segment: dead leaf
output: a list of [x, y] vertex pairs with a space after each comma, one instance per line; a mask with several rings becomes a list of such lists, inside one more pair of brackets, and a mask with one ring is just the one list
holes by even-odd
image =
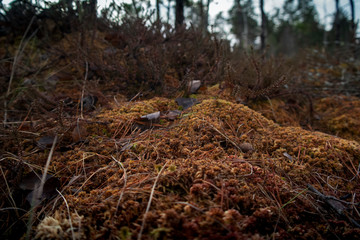
[[290, 160], [291, 161], [293, 161], [293, 157], [286, 152], [284, 152], [283, 155], [284, 156]]
[[[25, 176], [22, 180], [19, 185], [20, 189], [25, 190], [33, 190], [38, 186], [40, 185], [42, 176], [41, 174], [37, 174], [33, 172], [31, 172]], [[45, 180], [46, 181], [53, 176], [49, 174], [47, 174]]]
[[157, 121], [160, 117], [160, 111], [158, 111], [156, 112], [142, 116], [139, 118], [144, 119], [150, 121]]
[[85, 140], [85, 139], [88, 135], [87, 128], [86, 130], [85, 124], [81, 123], [77, 123], [72, 132], [72, 136], [73, 142], [77, 142]]
[[41, 137], [37, 142], [37, 145], [40, 149], [45, 150], [43, 149], [49, 148], [51, 147], [54, 141], [55, 136], [43, 136], [45, 137]]
[[184, 110], [185, 110], [191, 107], [196, 104], [200, 103], [197, 99], [193, 98], [176, 98], [175, 100], [178, 105], [182, 106]]
[[52, 176], [45, 182], [43, 189], [42, 190], [41, 196], [38, 197], [38, 199], [36, 199], [36, 195], [38, 194], [40, 190], [39, 187], [41, 185], [39, 185], [32, 191], [26, 196], [26, 200], [33, 206], [35, 206], [39, 204], [43, 201], [49, 199], [51, 199], [57, 195], [57, 193], [56, 189], [60, 187], [60, 180]]
[[164, 118], [170, 120], [175, 120], [181, 113], [181, 111], [177, 110], [171, 110], [169, 111], [162, 116], [162, 118]]
[[188, 90], [190, 94], [193, 94], [197, 92], [201, 85], [201, 80], [193, 80], [189, 82], [188, 85]]

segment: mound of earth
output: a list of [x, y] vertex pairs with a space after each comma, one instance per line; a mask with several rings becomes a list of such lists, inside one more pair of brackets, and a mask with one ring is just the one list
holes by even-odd
[[[258, 113], [243, 105], [220, 99], [204, 99], [197, 104], [183, 111], [175, 119], [167, 114], [172, 110], [182, 110], [173, 99], [154, 98], [149, 100], [136, 102], [121, 102], [91, 117], [73, 123], [64, 121], [63, 125], [72, 127], [56, 128], [59, 139], [51, 158], [49, 172], [60, 181], [59, 195], [43, 204], [39, 214], [45, 217], [33, 226], [31, 236], [38, 239], [243, 239], [355, 239], [360, 237], [358, 204], [360, 200], [359, 175], [360, 143], [317, 132], [310, 132], [298, 127], [282, 127]], [[34, 166], [45, 166], [49, 153], [48, 149], [25, 156], [24, 161]], [[140, 118], [158, 111], [162, 112], [160, 119]], [[34, 146], [28, 145], [29, 150]]]
[[251, 104], [251, 108], [261, 113], [268, 118], [283, 126], [302, 126], [328, 133], [346, 139], [360, 141], [360, 120], [358, 116], [360, 116], [360, 99], [354, 96], [334, 95], [329, 97], [313, 99], [311, 102], [293, 105], [280, 99], [274, 99], [258, 102]]

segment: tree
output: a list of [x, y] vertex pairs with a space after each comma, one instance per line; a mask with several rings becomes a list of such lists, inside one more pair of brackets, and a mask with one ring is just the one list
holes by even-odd
[[236, 37], [243, 48], [248, 48], [249, 44], [254, 44], [255, 40], [258, 36], [258, 25], [251, 0], [247, 0], [242, 3], [240, 0], [234, 0], [234, 4], [232, 8], [229, 12], [230, 17], [229, 21], [232, 26], [231, 31]]
[[335, 18], [334, 22], [335, 36], [335, 42], [337, 46], [340, 44], [340, 19], [339, 17], [340, 13], [339, 4], [339, 0], [335, 0]]
[[204, 30], [205, 26], [205, 14], [203, 0], [199, 0], [198, 5], [199, 3], [200, 17], [200, 28]]
[[199, 28], [202, 32], [206, 33], [207, 31], [208, 26], [209, 22], [209, 10], [210, 4], [213, 0], [209, 0], [205, 1], [203, 0], [199, 0], [195, 2], [193, 1], [185, 1], [186, 7], [191, 7], [190, 14], [186, 17], [189, 18], [192, 23], [193, 24]]
[[354, 45], [355, 41], [356, 35], [356, 26], [355, 22], [354, 18], [355, 19], [354, 2], [353, 0], [349, 0], [351, 11], [351, 41]]
[[275, 38], [278, 44], [278, 51], [283, 53], [292, 54], [296, 53], [297, 49], [318, 46], [322, 44], [324, 30], [323, 26], [320, 25], [317, 12], [314, 4], [312, 0], [286, 0], [278, 17], [279, 24], [275, 31]]
[[352, 24], [351, 19], [350, 20], [345, 11], [344, 10], [340, 8], [338, 13], [337, 16], [335, 16], [333, 24], [333, 27], [329, 34], [329, 36], [330, 40], [335, 41], [335, 46], [345, 45], [352, 42], [353, 41], [352, 36], [351, 28]]
[[74, 17], [75, 13], [74, 14], [73, 4], [73, 0], [68, 0], [64, 1], [66, 2], [67, 11], [68, 13], [68, 17], [72, 17], [70, 18]]
[[160, 21], [160, 0], [156, 0], [156, 15], [157, 17], [156, 16], [157, 21]]
[[297, 37], [297, 42], [300, 47], [309, 47], [318, 46], [322, 44], [324, 28], [320, 25], [317, 11], [313, 2], [313, 0], [298, 0], [298, 9], [299, 15], [297, 21], [295, 25]]
[[178, 28], [179, 26], [183, 25], [184, 21], [184, 0], [176, 0], [175, 13], [175, 27]]
[[206, 32], [208, 27], [209, 21], [209, 11], [211, 0], [207, 0], [206, 5], [205, 7], [203, 1], [204, 0], [199, 0], [200, 12], [200, 26], [203, 31]]
[[168, 0], [167, 11], [167, 23], [171, 22], [170, 21], [170, 17], [171, 3], [173, 1], [169, 0]]
[[261, 41], [261, 51], [264, 51], [266, 43], [266, 21], [267, 23], [266, 16], [264, 10], [264, 0], [260, 0], [260, 4], [261, 18], [261, 33], [260, 37]]

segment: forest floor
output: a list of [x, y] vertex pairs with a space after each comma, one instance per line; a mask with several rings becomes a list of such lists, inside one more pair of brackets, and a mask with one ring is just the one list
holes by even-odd
[[[143, 97], [140, 92], [129, 97], [116, 91], [117, 79], [101, 82], [97, 79], [89, 80], [92, 68], [86, 65], [83, 80], [69, 58], [48, 58], [39, 62], [44, 53], [29, 52], [33, 62], [18, 67], [18, 71], [30, 72], [31, 64], [41, 66], [43, 71], [36, 77], [45, 81], [40, 83], [29, 77], [18, 77], [19, 85], [3, 113], [7, 112], [7, 123], [1, 127], [1, 165], [0, 228], [2, 239], [26, 238], [47, 239], [360, 239], [360, 233], [360, 142], [360, 62], [353, 60], [331, 62], [326, 60], [310, 62], [300, 71], [307, 72], [298, 79], [304, 91], [311, 94], [296, 95], [240, 103], [230, 90], [216, 84], [202, 87], [198, 92], [190, 95], [181, 90], [170, 96]], [[1, 69], [11, 69], [14, 65], [9, 64]]]

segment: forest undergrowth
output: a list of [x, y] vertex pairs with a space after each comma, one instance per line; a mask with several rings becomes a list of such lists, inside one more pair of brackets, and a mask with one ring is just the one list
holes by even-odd
[[231, 49], [227, 42], [210, 33], [205, 33], [194, 27], [174, 29], [167, 25], [156, 22], [149, 25], [146, 18], [127, 18], [119, 27], [96, 30], [82, 29], [69, 33], [57, 32], [52, 35], [40, 35], [29, 26], [23, 36], [2, 37], [0, 50], [1, 134], [0, 230], [2, 239], [227, 239], [356, 239], [360, 237], [360, 191], [359, 187], [360, 155], [360, 61], [352, 56], [355, 49], [307, 49], [292, 58], [274, 56], [251, 49], [247, 51]]

